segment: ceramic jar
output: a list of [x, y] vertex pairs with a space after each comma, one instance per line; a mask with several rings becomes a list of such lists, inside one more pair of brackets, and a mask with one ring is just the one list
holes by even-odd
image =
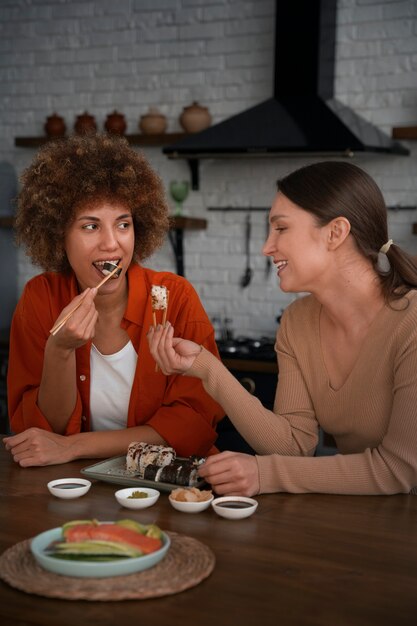
[[120, 113], [115, 110], [112, 114], [107, 115], [106, 121], [104, 125], [106, 132], [121, 135], [125, 133], [127, 126], [126, 120], [124, 115]]
[[212, 119], [208, 108], [200, 105], [196, 102], [193, 102], [191, 106], [184, 107], [179, 119], [180, 124], [185, 131], [189, 133], [195, 133], [203, 130], [210, 126]]
[[96, 132], [97, 128], [96, 122], [94, 117], [87, 112], [85, 112], [82, 114], [77, 116], [74, 128], [77, 134], [85, 134], [92, 133]]
[[157, 108], [150, 107], [147, 114], [141, 116], [139, 122], [139, 128], [143, 134], [161, 134], [165, 132], [167, 125], [167, 121], [165, 116], [159, 112]]
[[66, 131], [66, 127], [64, 119], [56, 113], [51, 114], [53, 115], [47, 117], [45, 122], [44, 127], [45, 132], [48, 137], [60, 137], [64, 136]]

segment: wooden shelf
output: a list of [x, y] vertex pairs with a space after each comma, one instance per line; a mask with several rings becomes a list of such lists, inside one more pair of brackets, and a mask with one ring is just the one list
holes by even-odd
[[[182, 216], [171, 216], [170, 221], [170, 226], [169, 239], [175, 256], [177, 273], [180, 275], [184, 276], [184, 257], [183, 234], [184, 230], [205, 230], [207, 227], [207, 220], [202, 218], [196, 218], [180, 215]], [[12, 216], [0, 216], [0, 229], [5, 228], [13, 228], [15, 218]]]
[[138, 134], [127, 135], [125, 136], [129, 143], [136, 145], [149, 146], [147, 147], [156, 146], [162, 146], [172, 144], [177, 142], [184, 138], [188, 134], [179, 132], [181, 133], [171, 133], [150, 135]]
[[184, 259], [184, 253], [183, 236], [184, 230], [203, 230], [207, 228], [207, 220], [200, 218], [194, 218], [180, 215], [182, 216], [172, 216], [169, 234], [169, 239], [175, 256], [176, 264], [176, 273], [181, 276], [185, 276]]
[[13, 228], [15, 218], [12, 216], [0, 216], [0, 228]]
[[[124, 135], [130, 144], [144, 146], [144, 147], [161, 146], [172, 144], [184, 138], [188, 133], [167, 133], [165, 134], [158, 134], [150, 135], [138, 134]], [[15, 146], [33, 148], [39, 147], [54, 139], [53, 137], [15, 137]]]
[[[176, 215], [171, 218], [171, 230], [205, 230], [207, 227], [207, 220], [197, 217], [188, 217], [184, 215]], [[0, 215], [0, 228], [13, 228], [15, 219], [13, 215]]]
[[[207, 219], [189, 217], [187, 216], [171, 216], [171, 224], [170, 228], [173, 230], [205, 230], [207, 227]], [[15, 219], [14, 216], [0, 216], [0, 228], [13, 228]]]
[[172, 216], [171, 219], [171, 229], [192, 230], [205, 230], [207, 227], [207, 220], [200, 218], [195, 218], [184, 216]]
[[392, 130], [392, 136], [394, 139], [405, 140], [417, 140], [417, 125], [413, 126], [403, 127], [394, 127]]
[[48, 142], [49, 138], [47, 137], [15, 137], [15, 146], [20, 147], [36, 148], [41, 146]]

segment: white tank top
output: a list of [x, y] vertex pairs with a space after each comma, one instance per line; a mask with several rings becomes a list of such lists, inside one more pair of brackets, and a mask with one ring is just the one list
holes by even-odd
[[90, 354], [90, 372], [91, 376], [90, 395], [90, 427], [91, 431], [113, 430], [126, 428], [130, 395], [136, 368], [138, 356], [130, 340], [121, 350], [114, 354], [108, 355], [101, 354], [93, 344]]

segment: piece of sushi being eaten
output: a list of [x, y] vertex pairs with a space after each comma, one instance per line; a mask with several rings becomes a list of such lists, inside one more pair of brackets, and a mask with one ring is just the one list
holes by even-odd
[[103, 262], [102, 265], [100, 262], [100, 268], [98, 263], [94, 265], [101, 271], [104, 276], [109, 276], [107, 275], [112, 274], [112, 278], [118, 278], [122, 272], [122, 268], [123, 267], [119, 266], [120, 260], [118, 262], [108, 261]]

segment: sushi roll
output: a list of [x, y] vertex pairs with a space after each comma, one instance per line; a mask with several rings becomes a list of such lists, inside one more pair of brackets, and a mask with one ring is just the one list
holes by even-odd
[[161, 473], [159, 472], [163, 469], [158, 466], [158, 465], [154, 464], [150, 464], [145, 468], [144, 475], [144, 479], [146, 480], [153, 481], [157, 482], [157, 475]]
[[[107, 261], [103, 263], [102, 270], [101, 270], [103, 275], [107, 276], [113, 272], [112, 278], [118, 278], [120, 275], [122, 271], [122, 267], [119, 267], [117, 263]], [[115, 269], [118, 268], [117, 270]]]
[[152, 309], [153, 311], [160, 310], [166, 310], [168, 306], [168, 291], [165, 286], [151, 285], [151, 293]]
[[130, 473], [142, 479], [157, 482], [162, 482], [189, 487], [197, 485], [199, 481], [198, 468], [205, 461], [204, 457], [194, 455], [184, 459], [176, 458], [176, 453], [173, 447], [150, 444], [142, 442], [133, 442], [129, 445], [126, 457], [126, 470]]
[[176, 481], [178, 473], [182, 466], [184, 462], [176, 460], [168, 465], [164, 466], [160, 475], [160, 481], [169, 483], [173, 484], [177, 484]]
[[126, 458], [126, 471], [133, 473], [137, 473], [139, 470], [139, 458], [143, 450], [147, 444], [142, 442], [131, 442], [128, 447]]
[[172, 462], [175, 458], [176, 454], [174, 449], [170, 447], [151, 444], [140, 442], [133, 442], [129, 445], [126, 457], [126, 470], [142, 478], [144, 477], [146, 468], [151, 465], [155, 465], [158, 467], [162, 467]]
[[197, 485], [199, 481], [198, 467], [199, 466], [190, 461], [183, 465], [179, 472], [177, 476], [177, 484], [183, 486], [187, 486], [191, 487]]

